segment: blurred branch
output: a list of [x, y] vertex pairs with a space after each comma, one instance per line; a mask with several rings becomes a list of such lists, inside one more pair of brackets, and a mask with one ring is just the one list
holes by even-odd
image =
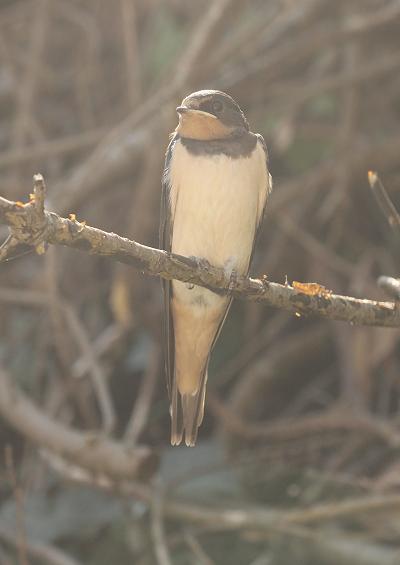
[[[400, 241], [400, 216], [377, 173], [369, 170], [368, 175], [368, 180], [375, 199], [393, 231]], [[378, 280], [378, 286], [382, 288], [386, 293], [396, 301], [400, 300], [400, 279], [387, 276], [381, 276]]]
[[15, 545], [20, 565], [28, 565], [26, 531], [24, 508], [24, 496], [22, 488], [18, 482], [15, 465], [13, 453], [11, 446], [8, 444], [5, 448], [5, 466], [11, 484], [15, 502], [16, 514], [16, 524]]
[[148, 448], [144, 446], [137, 446], [129, 449], [119, 443], [91, 433], [78, 432], [52, 419], [35, 406], [16, 385], [6, 372], [0, 369], [0, 414], [10, 425], [36, 444], [53, 452], [61, 454], [66, 459], [94, 473], [109, 475], [117, 479], [151, 476], [157, 462], [157, 456]]
[[[170, 494], [163, 499], [163, 510], [166, 517], [188, 524], [195, 524], [206, 527], [208, 531], [243, 531], [247, 530], [260, 532], [277, 533], [290, 537], [299, 535], [312, 541], [329, 555], [332, 549], [343, 557], [343, 563], [350, 563], [368, 565], [379, 563], [394, 565], [397, 561], [394, 556], [398, 557], [398, 552], [385, 549], [372, 542], [368, 545], [368, 551], [360, 553], [360, 545], [356, 539], [345, 536], [328, 536], [317, 529], [309, 530], [305, 526], [332, 522], [339, 519], [352, 517], [362, 519], [368, 514], [376, 515], [383, 512], [397, 512], [400, 507], [400, 496], [392, 493], [387, 495], [367, 495], [363, 497], [354, 497], [324, 504], [315, 504], [296, 510], [285, 510], [271, 506], [265, 507], [258, 505], [236, 507], [229, 504], [219, 506], [203, 504], [180, 498], [175, 498]], [[126, 497], [130, 497], [148, 504], [154, 504], [154, 489], [144, 484], [127, 481], [116, 483], [106, 479], [100, 481], [98, 477], [89, 475], [89, 473], [78, 473], [61, 464], [56, 467], [65, 479]], [[375, 561], [378, 553], [383, 560]], [[349, 559], [353, 556], [354, 560]]]
[[154, 394], [158, 380], [158, 374], [160, 362], [160, 352], [157, 346], [153, 344], [150, 355], [147, 369], [143, 375], [142, 380], [126, 429], [124, 436], [124, 441], [129, 445], [135, 445], [140, 435], [145, 428], [147, 423]]
[[151, 533], [154, 546], [154, 550], [158, 565], [172, 565], [172, 560], [169, 552], [164, 525], [164, 491], [161, 484], [155, 487], [151, 503]]
[[244, 420], [233, 411], [221, 403], [214, 395], [210, 395], [210, 404], [215, 414], [222, 420], [225, 427], [234, 434], [249, 441], [256, 439], [283, 441], [290, 439], [301, 439], [302, 436], [310, 434], [322, 434], [328, 432], [357, 432], [380, 440], [395, 448], [400, 447], [400, 436], [395, 427], [368, 414], [348, 415], [345, 410], [332, 410], [326, 413], [299, 417], [295, 419], [284, 419], [273, 422], [248, 422]]
[[92, 384], [95, 392], [102, 418], [103, 433], [109, 434], [114, 430], [116, 422], [116, 417], [115, 412], [107, 383], [107, 379], [105, 372], [94, 351], [90, 340], [86, 330], [80, 320], [72, 305], [64, 304], [64, 311], [67, 323], [74, 338], [88, 364], [88, 371], [91, 376]]
[[384, 186], [376, 172], [368, 171], [368, 178], [371, 189], [376, 200], [387, 220], [397, 236], [400, 236], [400, 215], [397, 211]]
[[140, 96], [142, 89], [142, 81], [140, 67], [140, 57], [137, 24], [137, 7], [135, 3], [128, 0], [120, 0], [121, 24], [123, 35], [124, 54], [126, 66], [127, 94], [128, 102], [130, 107], [134, 108]]
[[0, 246], [0, 262], [6, 261], [15, 257], [23, 255], [30, 252], [31, 250], [30, 248], [20, 244], [18, 241], [11, 236], [8, 236], [4, 242]]
[[0, 221], [8, 225], [11, 231], [11, 237], [14, 241], [35, 246], [37, 253], [43, 253], [47, 243], [64, 245], [131, 265], [146, 274], [196, 284], [217, 291], [223, 291], [239, 298], [263, 303], [294, 312], [298, 315], [307, 315], [314, 314], [331, 319], [345, 321], [355, 324], [394, 327], [400, 326], [400, 309], [393, 303], [361, 299], [333, 294], [317, 284], [298, 284], [297, 288], [270, 282], [264, 278], [260, 280], [240, 276], [233, 281], [227, 277], [223, 269], [214, 267], [201, 259], [185, 257], [145, 246], [112, 233], [106, 232], [77, 221], [74, 215], [67, 219], [43, 210], [44, 194], [44, 182], [41, 175], [34, 175], [34, 192], [27, 204], [10, 201], [0, 197]]
[[[67, 555], [59, 549], [51, 545], [35, 541], [27, 540], [26, 545], [27, 551], [30, 557], [40, 560], [40, 563], [44, 565], [80, 565], [78, 561]], [[0, 539], [6, 543], [15, 547], [16, 549], [18, 546], [18, 542], [16, 538], [4, 528], [0, 528]]]
[[[117, 324], [111, 324], [104, 329], [94, 341], [91, 345], [93, 353], [97, 358], [99, 358], [110, 350], [120, 341], [124, 334], [123, 328]], [[82, 352], [82, 356], [74, 362], [71, 369], [74, 377], [77, 379], [83, 378], [89, 371], [91, 366], [91, 361], [88, 350], [87, 352]]]
[[[106, 328], [102, 334], [92, 343], [86, 329], [79, 319], [73, 307], [64, 300], [58, 299], [58, 307], [63, 319], [65, 319], [72, 335], [81, 353], [80, 357], [71, 365], [71, 355], [65, 343], [59, 345], [65, 350], [66, 358], [66, 366], [74, 379], [82, 379], [87, 373], [91, 378], [92, 384], [102, 419], [102, 432], [109, 435], [114, 428], [115, 420], [115, 414], [113, 404], [107, 384], [107, 375], [103, 364], [99, 358], [114, 344], [121, 338], [122, 332], [121, 328], [116, 325], [112, 325]], [[49, 292], [32, 292], [18, 289], [1, 287], [0, 292], [0, 301], [21, 304], [26, 306], [49, 307]]]
[[[360, 497], [323, 504], [315, 504], [299, 510], [284, 510], [271, 507], [265, 508], [261, 506], [232, 507], [232, 505], [216, 506], [195, 503], [189, 500], [176, 499], [171, 496], [165, 497], [163, 503], [163, 510], [166, 517], [187, 524], [203, 526], [209, 531], [237, 531], [242, 533], [248, 531], [282, 536], [286, 540], [297, 540], [315, 554], [317, 563], [352, 563], [352, 565], [374, 565], [378, 563], [385, 565], [395, 565], [398, 561], [398, 552], [379, 545], [371, 539], [367, 545], [363, 539], [362, 545], [354, 536], [337, 535], [326, 536], [326, 532], [316, 529], [316, 523], [328, 524], [336, 520], [351, 517], [361, 519], [371, 513], [396, 512], [400, 506], [400, 496], [390, 494]], [[83, 473], [79, 473], [61, 464], [56, 468], [68, 480], [94, 487], [120, 496], [131, 497], [149, 504], [154, 503], [154, 490], [143, 484], [125, 481], [117, 484], [107, 479], [100, 481], [98, 477]], [[314, 527], [313, 531], [307, 526]]]
[[26, 146], [20, 149], [14, 149], [0, 153], [0, 169], [12, 166], [19, 165], [24, 162], [54, 157], [84, 150], [91, 146], [103, 138], [108, 130], [105, 128], [99, 128], [88, 131], [70, 135]]
[[69, 208], [75, 207], [83, 200], [90, 197], [94, 192], [112, 180], [142, 150], [145, 143], [149, 138], [149, 134], [155, 126], [159, 129], [160, 121], [160, 109], [168, 108], [169, 103], [177, 97], [198, 71], [198, 63], [204, 52], [205, 47], [210, 48], [211, 38], [222, 21], [227, 11], [237, 0], [216, 0], [209, 3], [208, 8], [196, 24], [190, 35], [190, 41], [178, 59], [170, 75], [173, 79], [163, 84], [118, 125], [111, 130], [70, 178], [61, 182], [55, 187], [54, 194], [57, 209], [63, 212]]
[[197, 560], [200, 565], [215, 565], [215, 563], [206, 553], [203, 548], [200, 544], [196, 536], [189, 530], [185, 530], [183, 534], [183, 538], [187, 545], [191, 550], [193, 555]]
[[41, 62], [48, 33], [48, 29], [50, 8], [48, 0], [39, 0], [33, 14], [33, 19], [30, 29], [29, 45], [26, 50], [26, 57], [24, 63], [24, 73], [22, 83], [16, 93], [18, 112], [13, 134], [13, 142], [14, 148], [18, 150], [25, 144], [32, 118], [34, 115], [33, 108], [40, 75]]
[[[1, 197], [0, 215], [8, 225], [0, 225], [0, 262], [30, 253], [29, 259], [0, 266], [0, 356], [10, 369], [4, 386], [0, 367], [0, 436], [14, 448], [16, 477], [40, 501], [58, 499], [62, 519], [73, 501], [67, 480], [108, 491], [110, 504], [123, 497], [135, 516], [126, 516], [129, 538], [115, 541], [107, 508], [100, 521], [81, 515], [90, 528], [69, 528], [59, 556], [51, 558], [56, 541], [45, 540], [42, 553], [32, 551], [39, 538], [29, 536], [31, 518], [39, 528], [44, 506], [25, 507], [27, 527], [25, 542], [29, 564], [76, 565], [64, 552], [73, 547], [74, 557], [85, 561], [99, 538], [111, 563], [128, 550], [133, 561], [168, 563], [181, 559], [211, 565], [212, 559], [260, 564], [276, 559], [294, 563], [392, 565], [400, 563], [399, 514], [399, 332], [329, 322], [329, 318], [400, 327], [400, 286], [396, 249], [385, 248], [376, 229], [367, 221], [369, 200], [358, 193], [359, 179], [367, 170], [387, 171], [398, 181], [400, 135], [395, 126], [398, 117], [400, 0], [333, 2], [329, 0], [284, 0], [253, 4], [236, 0], [209, 0], [205, 2], [57, 2], [27, 0], [4, 3], [0, 10], [0, 110], [3, 116], [0, 140]], [[154, 243], [163, 148], [176, 119], [174, 108], [182, 95], [201, 88], [223, 88], [239, 101], [252, 125], [266, 137], [280, 183], [268, 206], [268, 217], [253, 271], [261, 280], [241, 278], [229, 282], [223, 272], [199, 259], [176, 257], [134, 242]], [[206, 443], [195, 453], [162, 448], [162, 475], [167, 485], [147, 481], [157, 464], [154, 451], [141, 451], [146, 436], [153, 445], [164, 445], [168, 413], [158, 405], [159, 343], [159, 281], [147, 275], [176, 278], [255, 302], [232, 317], [230, 326], [214, 363], [214, 403], [210, 393]], [[52, 188], [48, 200], [37, 194], [28, 204], [22, 179], [35, 162]], [[22, 537], [8, 519], [10, 542], [0, 533], [0, 565], [17, 561]], [[335, 296], [317, 284], [292, 284], [292, 280], [323, 281], [326, 287], [361, 297], [382, 297], [386, 304]], [[119, 299], [119, 312], [133, 312], [128, 326], [113, 323], [125, 319], [109, 309], [110, 288]], [[70, 212], [94, 225], [127, 238], [87, 227]], [[117, 440], [104, 441], [116, 418]], [[126, 461], [130, 453], [138, 464], [131, 474]], [[272, 281], [284, 282], [286, 273], [292, 287], [268, 283], [263, 273]], [[133, 399], [126, 395], [126, 382], [134, 385]], [[293, 315], [322, 314], [318, 321]], [[83, 250], [82, 254], [59, 248], [60, 244]], [[276, 313], [256, 304], [277, 305]], [[44, 469], [37, 453], [58, 477]], [[398, 209], [395, 191], [387, 191]], [[377, 271], [386, 275], [373, 285]], [[138, 340], [131, 358], [131, 339]]]

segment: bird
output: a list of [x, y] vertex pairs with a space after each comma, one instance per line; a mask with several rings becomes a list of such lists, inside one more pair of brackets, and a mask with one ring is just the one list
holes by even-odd
[[[247, 275], [272, 184], [266, 145], [262, 136], [251, 132], [245, 115], [232, 97], [218, 90], [201, 90], [188, 95], [176, 109], [179, 119], [178, 125], [171, 135], [166, 154], [162, 183], [160, 230], [160, 248], [168, 252], [197, 259], [223, 269], [230, 281], [239, 275]], [[232, 301], [232, 296], [180, 281], [163, 279], [165, 361], [171, 420], [171, 445], [179, 445], [184, 437], [186, 446], [194, 447], [203, 417], [210, 355], [226, 318]]]

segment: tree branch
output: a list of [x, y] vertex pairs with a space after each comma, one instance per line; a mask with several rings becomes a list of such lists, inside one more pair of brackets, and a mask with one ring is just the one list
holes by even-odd
[[115, 260], [132, 266], [149, 275], [178, 280], [205, 287], [217, 292], [230, 293], [237, 298], [250, 300], [285, 309], [300, 315], [314, 314], [329, 319], [347, 321], [354, 324], [391, 327], [400, 327], [400, 308], [394, 302], [383, 302], [336, 295], [316, 284], [298, 284], [293, 287], [267, 281], [266, 278], [256, 279], [245, 277], [237, 277], [234, 282], [227, 276], [223, 269], [217, 268], [198, 258], [189, 258], [145, 246], [113, 233], [109, 233], [80, 222], [71, 214], [69, 220], [43, 209], [44, 187], [42, 175], [34, 175], [34, 192], [29, 203], [13, 202], [0, 197], [0, 222], [7, 224], [10, 228], [12, 241], [33, 246], [39, 254], [44, 252], [47, 244], [63, 245]]
[[117, 480], [150, 477], [157, 467], [159, 457], [148, 447], [137, 445], [133, 448], [128, 448], [120, 443], [92, 433], [85, 433], [76, 431], [52, 419], [35, 406], [16, 385], [6, 372], [0, 368], [0, 414], [11, 426], [33, 442], [54, 453], [62, 455], [65, 459], [98, 475], [107, 475]]
[[[58, 548], [47, 543], [31, 540], [27, 540], [27, 550], [30, 556], [44, 565], [80, 565], [80, 562], [77, 561], [72, 557], [66, 554]], [[18, 549], [18, 542], [14, 535], [11, 534], [7, 529], [0, 525], [0, 539], [5, 543]]]
[[398, 237], [400, 236], [400, 216], [395, 207], [377, 173], [369, 170], [368, 175], [369, 183], [373, 194], [376, 200], [387, 220], [389, 224], [395, 232]]

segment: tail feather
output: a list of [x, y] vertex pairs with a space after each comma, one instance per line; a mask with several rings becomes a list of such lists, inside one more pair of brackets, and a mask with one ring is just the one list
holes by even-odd
[[175, 446], [180, 444], [182, 440], [183, 432], [183, 424], [181, 404], [181, 399], [176, 384], [176, 379], [174, 378], [172, 389], [171, 402], [170, 408], [171, 424], [171, 445]]
[[176, 381], [174, 378], [171, 403], [171, 417], [172, 421], [171, 432], [171, 445], [180, 445], [184, 434], [185, 438], [185, 444], [190, 447], [194, 446], [197, 439], [198, 429], [202, 422], [204, 414], [205, 397], [207, 378], [207, 373], [206, 371], [201, 381], [198, 391], [193, 394], [187, 393], [181, 394], [176, 385]]

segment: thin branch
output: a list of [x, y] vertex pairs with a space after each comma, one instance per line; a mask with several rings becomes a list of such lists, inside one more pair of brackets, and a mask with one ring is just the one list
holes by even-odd
[[[307, 542], [307, 546], [317, 551], [317, 555], [337, 556], [337, 561], [362, 565], [372, 565], [377, 562], [387, 565], [393, 565], [398, 562], [398, 551], [384, 548], [372, 542], [366, 546], [364, 541], [362, 545], [354, 538], [338, 536], [328, 538], [325, 533], [317, 530], [312, 531], [305, 526], [315, 526], [316, 522], [326, 523], [348, 517], [363, 519], [369, 513], [389, 511], [396, 512], [400, 506], [400, 496], [391, 494], [360, 497], [332, 503], [320, 504], [299, 510], [286, 510], [257, 506], [242, 508], [229, 506], [219, 507], [195, 503], [189, 500], [177, 500], [171, 497], [165, 498], [163, 509], [166, 517], [188, 524], [195, 524], [215, 531], [256, 531], [282, 535], [289, 539], [301, 538]], [[154, 493], [147, 485], [131, 482], [120, 482], [116, 484], [106, 479], [100, 482], [97, 477], [85, 473], [78, 476], [65, 466], [56, 469], [67, 479], [125, 497], [131, 497], [150, 504], [154, 499]]]
[[167, 107], [186, 86], [196, 74], [205, 47], [210, 48], [211, 40], [222, 21], [227, 11], [234, 4], [234, 0], [216, 0], [210, 4], [207, 9], [191, 31], [189, 44], [182, 51], [176, 62], [175, 67], [169, 75], [174, 79], [167, 81], [141, 104], [119, 124], [113, 128], [93, 151], [89, 157], [77, 168], [72, 176], [58, 184], [55, 188], [54, 195], [58, 210], [67, 210], [88, 198], [109, 180], [113, 178], [113, 174], [122, 170], [126, 164], [132, 162], [133, 156], [141, 152], [145, 143], [149, 138], [149, 133], [156, 124], [159, 128], [159, 116], [158, 112], [161, 107]]
[[155, 488], [151, 503], [151, 534], [153, 539], [155, 555], [157, 560], [158, 565], [173, 565], [169, 551], [165, 532], [163, 516], [164, 498], [164, 492], [161, 484]]
[[158, 458], [149, 448], [142, 446], [137, 446], [133, 449], [99, 435], [76, 431], [52, 419], [35, 406], [28, 398], [16, 385], [6, 372], [0, 369], [0, 414], [9, 424], [33, 442], [55, 453], [61, 454], [64, 458], [96, 474], [103, 474], [119, 478], [150, 477], [156, 468]]
[[[192, 500], [172, 497], [170, 492], [168, 496], [164, 497], [163, 509], [166, 517], [202, 526], [224, 530], [258, 529], [262, 531], [271, 530], [280, 530], [283, 526], [291, 524], [304, 525], [326, 522], [352, 516], [361, 518], [369, 513], [388, 511], [398, 511], [400, 507], [400, 495], [392, 493], [388, 494], [375, 494], [349, 498], [335, 502], [318, 503], [302, 509], [286, 510], [274, 507], [257, 506], [237, 507], [228, 504], [217, 507], [201, 503], [197, 504]], [[146, 503], [151, 504], [154, 499], [154, 490], [146, 485], [137, 482], [127, 481], [116, 483], [106, 478], [100, 482], [97, 477], [84, 472], [78, 475], [66, 466], [56, 465], [55, 469], [63, 475], [65, 479], [109, 492], [118, 493], [125, 497], [132, 497]]]
[[20, 243], [16, 239], [9, 235], [6, 239], [0, 246], [0, 262], [7, 261], [15, 257], [18, 253], [17, 249], [20, 247]]
[[24, 507], [24, 497], [22, 489], [18, 482], [13, 454], [11, 446], [7, 445], [5, 448], [5, 465], [11, 484], [15, 502], [16, 514], [16, 524], [15, 545], [17, 552], [20, 565], [29, 565], [27, 554], [26, 529]]
[[350, 516], [357, 516], [365, 514], [376, 515], [380, 512], [387, 512], [393, 509], [398, 509], [400, 502], [400, 496], [393, 494], [383, 495], [373, 495], [332, 502], [316, 504], [308, 508], [303, 508], [299, 510], [289, 510], [284, 519], [285, 523], [308, 524], [320, 524], [326, 521], [348, 518]]
[[0, 153], [0, 169], [17, 165], [29, 161], [40, 160], [48, 160], [58, 156], [64, 156], [74, 152], [83, 151], [93, 145], [104, 137], [109, 130], [103, 127], [87, 131], [81, 133], [73, 134], [26, 146], [21, 149], [14, 149]]
[[185, 257], [145, 246], [112, 233], [88, 226], [83, 222], [78, 222], [74, 215], [67, 219], [46, 211], [42, 212], [36, 200], [42, 198], [37, 184], [43, 182], [41, 175], [36, 175], [34, 199], [26, 204], [10, 201], [0, 197], [0, 221], [10, 227], [12, 236], [21, 243], [34, 245], [39, 254], [44, 252], [46, 243], [64, 245], [131, 265], [149, 275], [178, 280], [205, 287], [215, 291], [223, 291], [241, 299], [250, 300], [285, 309], [300, 315], [316, 314], [322, 317], [363, 325], [394, 327], [400, 327], [400, 308], [394, 303], [361, 299], [333, 294], [318, 285], [303, 285], [296, 288], [267, 281], [243, 277], [239, 277], [232, 283], [223, 270], [210, 265], [204, 260]]
[[[99, 358], [112, 349], [112, 347], [120, 341], [124, 334], [123, 328], [117, 324], [111, 324], [100, 333], [91, 344], [91, 347], [94, 355]], [[74, 378], [79, 379], [83, 378], [89, 372], [91, 363], [91, 362], [88, 350], [72, 364], [71, 371]]]
[[397, 211], [384, 186], [376, 172], [368, 171], [368, 178], [370, 186], [376, 200], [387, 220], [389, 224], [397, 235], [400, 236], [400, 215]]
[[368, 415], [347, 415], [345, 411], [336, 410], [329, 413], [310, 415], [295, 419], [284, 419], [274, 422], [247, 422], [220, 402], [215, 395], [210, 395], [209, 402], [214, 412], [223, 422], [224, 426], [234, 434], [247, 440], [253, 440], [257, 439], [283, 441], [290, 439], [295, 439], [310, 434], [320, 434], [332, 432], [354, 432], [367, 435], [380, 440], [394, 448], [398, 448], [400, 444], [400, 436], [395, 428], [383, 421]]
[[[68, 350], [65, 351], [69, 362], [68, 366], [72, 376], [76, 379], [81, 379], [88, 373], [91, 377], [93, 389], [97, 399], [102, 417], [102, 431], [108, 436], [114, 428], [116, 419], [112, 400], [108, 389], [106, 372], [98, 357], [121, 337], [122, 333], [121, 328], [115, 325], [109, 326], [93, 344], [90, 340], [86, 330], [71, 305], [63, 301], [59, 300], [58, 306], [70, 329], [73, 337], [81, 352], [81, 356], [71, 365]], [[49, 307], [49, 293], [41, 292], [32, 292], [11, 288], [1, 287], [0, 292], [0, 301], [23, 304], [27, 306], [40, 307]]]
[[49, 24], [49, 16], [50, 8], [48, 0], [39, 0], [34, 7], [33, 19], [30, 31], [29, 43], [26, 50], [26, 56], [24, 59], [24, 67], [22, 83], [17, 92], [17, 106], [18, 112], [14, 130], [13, 141], [14, 148], [19, 149], [24, 145], [29, 131], [29, 123], [31, 118], [34, 114], [33, 109], [38, 86], [43, 54], [48, 32]]
[[[396, 209], [384, 186], [377, 173], [369, 170], [368, 175], [368, 180], [373, 194], [382, 212], [386, 218], [391, 228], [398, 238], [400, 238], [400, 215]], [[400, 299], [400, 279], [386, 276], [380, 276], [377, 282], [379, 287], [380, 287], [392, 298], [398, 302]]]
[[[28, 553], [32, 558], [37, 559], [44, 565], [80, 565], [80, 563], [54, 546], [37, 541], [27, 540], [26, 543]], [[12, 546], [18, 547], [18, 542], [16, 538], [4, 528], [0, 528], [0, 539]]]
[[199, 565], [215, 565], [215, 563], [206, 553], [193, 533], [186, 529], [183, 534], [184, 540], [189, 548], [190, 548]]
[[129, 445], [135, 445], [140, 435], [145, 427], [148, 420], [151, 404], [156, 387], [158, 374], [160, 363], [160, 355], [157, 346], [153, 344], [149, 357], [149, 362], [147, 370], [144, 373], [134, 406], [124, 434], [124, 441]]
[[102, 431], [108, 435], [114, 430], [116, 422], [116, 415], [108, 386], [106, 374], [94, 351], [90, 340], [86, 330], [72, 306], [68, 304], [64, 304], [64, 311], [71, 333], [80, 349], [82, 354], [88, 362], [88, 370], [91, 377], [92, 384], [98, 403], [102, 418]]
[[127, 88], [127, 95], [129, 107], [133, 109], [136, 105], [141, 93], [141, 83], [140, 60], [139, 44], [137, 30], [137, 7], [134, 2], [127, 0], [121, 0], [120, 3], [121, 18], [125, 61]]

